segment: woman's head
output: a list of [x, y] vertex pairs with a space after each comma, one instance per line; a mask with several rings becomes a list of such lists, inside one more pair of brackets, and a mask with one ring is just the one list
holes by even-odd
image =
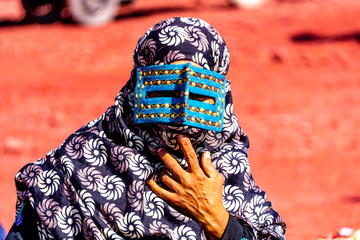
[[134, 67], [156, 65], [169, 64], [178, 60], [189, 60], [194, 62], [206, 69], [226, 75], [229, 67], [229, 52], [224, 40], [216, 30], [209, 24], [202, 20], [194, 18], [177, 17], [162, 21], [151, 27], [139, 41], [134, 52]]
[[[131, 79], [120, 94], [119, 102], [120, 114], [127, 103], [121, 97], [128, 99], [131, 111], [126, 113], [127, 119], [131, 118], [127, 125], [131, 127], [135, 132], [147, 135], [156, 140], [148, 146], [159, 145], [175, 150], [180, 149], [175, 139], [179, 133], [188, 135], [192, 141], [193, 146], [197, 148], [201, 146], [209, 150], [219, 146], [240, 129], [231, 123], [237, 121], [232, 111], [232, 103], [230, 85], [229, 81], [218, 81], [223, 85], [218, 87], [223, 96], [212, 97], [213, 102], [207, 102], [200, 98], [190, 98], [191, 93], [196, 93], [195, 90], [199, 90], [201, 96], [206, 96], [208, 88], [190, 89], [201, 86], [195, 84], [187, 87], [184, 91], [189, 90], [189, 99], [200, 102], [198, 107], [190, 113], [200, 115], [193, 121], [203, 123], [202, 119], [206, 120], [202, 114], [205, 109], [208, 114], [219, 114], [222, 124], [215, 130], [189, 123], [189, 118], [180, 122], [162, 119], [159, 123], [158, 118], [162, 118], [161, 113], [167, 111], [166, 103], [171, 106], [172, 101], [154, 99], [160, 96], [155, 94], [161, 90], [169, 90], [170, 85], [156, 84], [147, 84], [143, 89], [145, 78], [139, 76], [152, 76], [157, 74], [151, 70], [158, 69], [172, 69], [172, 63], [183, 69], [184, 65], [190, 62], [193, 67], [201, 68], [211, 76], [215, 76], [219, 79], [225, 79], [229, 68], [229, 52], [224, 40], [212, 26], [200, 19], [180, 17], [182, 18], [172, 18], [159, 22], [149, 29], [139, 40], [134, 53], [134, 68]], [[136, 120], [148, 118], [143, 111], [138, 113], [142, 116], [137, 116], [136, 108], [142, 108], [141, 103], [146, 111], [154, 111], [154, 118], [150, 114], [151, 122]], [[182, 100], [174, 94], [169, 97], [168, 93], [162, 98], [179, 98], [174, 100], [175, 108], [171, 108], [177, 113], [187, 106], [186, 103], [178, 109], [175, 104]], [[152, 101], [159, 100], [156, 104], [144, 104], [147, 96]], [[207, 110], [207, 106], [216, 106], [215, 109]], [[204, 82], [204, 80], [191, 79], [190, 81]], [[142, 94], [137, 94], [136, 89], [142, 89]], [[156, 148], [151, 147], [151, 152], [156, 154]], [[150, 70], [144, 75], [139, 72]], [[216, 118], [216, 122], [212, 120], [209, 124], [218, 123]], [[156, 90], [149, 88], [156, 85]], [[203, 142], [209, 138], [209, 143]], [[209, 81], [216, 80], [209, 77]], [[211, 89], [212, 83], [208, 83]], [[172, 118], [171, 113], [167, 115]], [[155, 95], [151, 95], [153, 90]], [[178, 117], [174, 113], [174, 118]], [[217, 140], [213, 142], [215, 136]], [[137, 101], [142, 98], [140, 103]], [[199, 109], [198, 114], [195, 110]]]

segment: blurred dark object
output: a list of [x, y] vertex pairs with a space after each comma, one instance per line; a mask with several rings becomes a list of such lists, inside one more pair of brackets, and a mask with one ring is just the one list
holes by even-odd
[[[21, 0], [26, 13], [25, 23], [52, 23], [57, 21], [70, 19], [74, 22], [83, 25], [100, 25], [105, 24], [114, 19], [119, 10], [119, 7], [130, 4], [137, 0]], [[252, 9], [260, 7], [269, 0], [226, 0], [229, 6], [233, 7], [237, 7], [245, 9]], [[197, 0], [196, 5], [202, 4], [200, 0]]]
[[70, 17], [75, 22], [84, 25], [99, 25], [104, 24], [112, 20], [118, 11], [119, 6], [132, 3], [135, 0], [22, 0], [23, 5], [26, 12], [26, 19], [31, 22], [46, 23], [51, 23], [59, 20], [63, 18]]
[[360, 32], [352, 32], [343, 34], [329, 35], [321, 35], [309, 32], [304, 32], [302, 33], [296, 34], [291, 37], [291, 40], [294, 42], [303, 43], [307, 43], [311, 42], [316, 43], [325, 43], [343, 41], [350, 41], [354, 40], [358, 42], [360, 42]]
[[63, 0], [22, 0], [22, 3], [26, 12], [26, 19], [31, 22], [48, 23], [54, 22], [60, 19], [62, 9], [63, 9], [64, 4]]

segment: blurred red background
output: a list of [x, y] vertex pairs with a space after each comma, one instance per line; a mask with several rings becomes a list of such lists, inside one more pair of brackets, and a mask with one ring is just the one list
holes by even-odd
[[269, 199], [288, 225], [287, 239], [314, 239], [320, 236], [327, 236], [342, 227], [360, 228], [360, 172], [359, 168], [360, 146], [360, 110], [360, 0], [270, 0], [260, 8], [253, 9], [229, 8], [225, 0], [201, 1], [190, 0], [182, 1], [140, 0], [131, 5], [120, 9], [117, 18], [111, 23], [98, 27], [83, 27], [71, 24], [25, 24], [21, 22], [24, 12], [19, 0], [1, 0], [0, 5], [0, 154], [0, 221], [8, 231], [14, 220], [16, 195], [13, 177], [23, 165], [44, 156], [48, 151], [59, 146], [66, 137], [84, 124], [98, 117], [112, 104], [117, 93], [128, 79], [132, 64], [132, 52], [138, 40], [150, 26], [159, 21], [174, 16], [198, 17], [212, 24], [222, 35], [226, 41], [231, 55], [230, 71], [228, 77], [232, 82], [236, 113], [241, 125], [249, 136], [251, 145], [249, 159], [253, 174], [258, 185], [266, 191]]

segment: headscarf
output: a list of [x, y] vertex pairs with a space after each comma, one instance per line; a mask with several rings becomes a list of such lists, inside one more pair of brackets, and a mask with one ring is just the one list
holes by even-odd
[[183, 59], [192, 60], [204, 68], [224, 75], [228, 72], [229, 66], [229, 52], [224, 40], [216, 30], [209, 24], [202, 20], [194, 18], [188, 18], [183, 17], [179, 18], [170, 18], [155, 25], [148, 30], [143, 37], [139, 39], [138, 43], [133, 55], [134, 63], [134, 67], [156, 65], [169, 64], [174, 61]]
[[[46, 157], [27, 165], [16, 175], [17, 199], [17, 211], [27, 199], [39, 217], [37, 223], [40, 239], [83, 239], [184, 239], [206, 239], [204, 231], [194, 220], [178, 212], [150, 190], [146, 183], [147, 179], [152, 178], [160, 184], [159, 170], [165, 166], [156, 154], [158, 147], [166, 147], [185, 169], [187, 165], [176, 139], [176, 135], [180, 133], [189, 135], [195, 150], [199, 157], [205, 151], [210, 151], [214, 166], [224, 176], [223, 201], [225, 207], [233, 217], [250, 225], [258, 239], [284, 239], [285, 224], [266, 198], [265, 194], [255, 183], [251, 174], [247, 157], [249, 145], [248, 138], [240, 126], [234, 113], [229, 81], [226, 87], [226, 106], [224, 116], [224, 126], [222, 132], [215, 132], [192, 127], [157, 124], [134, 124], [134, 90], [135, 78], [133, 70], [130, 79], [117, 95], [115, 103], [99, 118], [85, 125], [66, 139], [60, 147], [49, 152]], [[139, 41], [134, 53], [134, 67], [158, 64], [167, 64], [177, 59], [193, 60], [205, 68], [225, 75], [229, 69], [229, 54], [224, 41], [214, 28], [202, 20], [191, 18], [172, 18], [161, 22], [150, 28]]]

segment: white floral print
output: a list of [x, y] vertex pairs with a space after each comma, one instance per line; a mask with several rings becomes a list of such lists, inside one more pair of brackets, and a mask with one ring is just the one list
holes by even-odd
[[198, 27], [205, 27], [203, 26], [207, 25], [204, 21], [200, 19], [194, 18], [181, 17], [180, 20], [181, 21], [190, 25]]
[[209, 131], [206, 137], [206, 144], [208, 144], [208, 146], [217, 148], [221, 146], [226, 138], [230, 136], [229, 132], [224, 132], [226, 131], [221, 132]]
[[141, 64], [141, 65], [145, 65], [149, 63], [153, 63], [154, 62], [154, 58], [156, 51], [156, 43], [154, 40], [150, 39], [146, 39], [141, 46], [139, 50], [141, 54], [139, 60]]
[[70, 140], [65, 147], [70, 157], [74, 159], [79, 159], [83, 154], [83, 147], [86, 141], [86, 138], [83, 136], [76, 136]]
[[144, 140], [142, 141], [147, 143], [147, 149], [153, 153], [156, 153], [156, 151], [159, 147], [159, 145], [157, 141], [155, 141], [147, 131], [140, 131], [139, 136]]
[[118, 235], [115, 231], [110, 228], [105, 228], [102, 232], [106, 239], [117, 240], [123, 240], [123, 238]]
[[176, 46], [179, 44], [184, 42], [186, 37], [186, 34], [183, 28], [182, 27], [174, 26], [168, 26], [161, 30], [160, 34], [159, 35], [159, 39], [162, 44], [170, 46]]
[[100, 117], [88, 123], [87, 126], [89, 128], [91, 128], [95, 125], [100, 121], [102, 120], [102, 116], [100, 116]]
[[132, 208], [134, 208], [135, 211], [140, 211], [143, 207], [143, 197], [144, 187], [145, 183], [142, 181], [134, 181], [130, 186], [128, 192], [128, 200]]
[[81, 218], [77, 209], [72, 206], [66, 206], [60, 210], [58, 217], [58, 224], [63, 233], [70, 237], [74, 237], [74, 236], [78, 235], [81, 230]]
[[41, 172], [38, 183], [39, 189], [47, 196], [51, 195], [55, 193], [59, 187], [60, 182], [60, 178], [54, 170], [46, 170], [48, 171]]
[[161, 219], [164, 214], [164, 201], [151, 191], [147, 191], [146, 193], [145, 191], [144, 206], [144, 211], [146, 215], [156, 219]]
[[186, 40], [188, 41], [198, 49], [198, 50], [203, 52], [208, 50], [209, 46], [209, 43], [206, 37], [206, 36], [200, 29], [193, 26], [189, 26], [185, 27], [185, 32], [187, 33]]
[[158, 23], [154, 26], [153, 25], [155, 31], [155, 29], [160, 29], [164, 28], [169, 25], [175, 21], [175, 19], [171, 18], [169, 19], [167, 19]]
[[[219, 34], [213, 26], [209, 25], [205, 25], [205, 26], [208, 30], [210, 34], [214, 37], [214, 39], [217, 43], [222, 45], [224, 44], [224, 40]], [[226, 45], [223, 46], [226, 47]]]
[[86, 160], [90, 165], [95, 166], [100, 166], [104, 164], [107, 160], [107, 153], [106, 148], [102, 141], [98, 139], [92, 139], [85, 145], [84, 150], [84, 156]]
[[80, 197], [79, 203], [82, 210], [87, 216], [93, 216], [95, 212], [95, 202], [93, 199], [93, 195], [92, 197], [91, 193], [86, 190], [82, 190], [80, 191], [79, 192], [79, 199]]
[[42, 171], [40, 166], [36, 165], [28, 165], [30, 166], [26, 167], [21, 175], [20, 174], [16, 176], [22, 176], [26, 184], [30, 187], [34, 186], [37, 184], [38, 180], [38, 176], [40, 175]]
[[129, 212], [131, 213], [126, 213], [119, 227], [122, 233], [126, 236], [132, 238], [140, 238], [144, 235], [145, 229], [140, 217], [135, 214], [134, 212]]
[[185, 55], [183, 54], [179, 51], [177, 50], [173, 50], [175, 51], [170, 50], [166, 56], [166, 58], [164, 60], [164, 64], [171, 64], [169, 63], [173, 62], [177, 60], [180, 60], [185, 58]]
[[45, 163], [46, 161], [46, 159], [42, 158], [38, 159], [35, 163], [34, 161], [34, 164], [39, 165], [41, 165]]
[[207, 59], [205, 58], [203, 53], [196, 53], [192, 58], [192, 60], [202, 66], [204, 66], [202, 67], [209, 70], [210, 68], [208, 64]]
[[[227, 70], [228, 66], [228, 62], [230, 61], [230, 55], [227, 47], [225, 45], [224, 50], [224, 51], [220, 66], [219, 72], [220, 74], [224, 74]], [[227, 90], [226, 92], [228, 92]]]
[[250, 168], [247, 168], [244, 175], [244, 179], [243, 183], [245, 190], [249, 191], [250, 189], [255, 192], [259, 192], [260, 190], [253, 179], [250, 171]]
[[230, 152], [225, 154], [221, 157], [222, 163], [222, 167], [228, 174], [232, 174], [236, 175], [236, 174], [244, 172], [245, 169], [248, 165], [247, 159], [246, 155], [240, 152]]
[[127, 128], [124, 132], [124, 134], [127, 144], [130, 148], [134, 148], [139, 151], [143, 151], [142, 150], [144, 146], [143, 141], [140, 137], [136, 136], [133, 132], [128, 129]]
[[187, 225], [182, 225], [180, 226], [175, 228], [173, 234], [175, 239], [180, 240], [195, 240], [197, 239], [196, 234], [191, 228], [186, 226]]
[[123, 220], [123, 216], [120, 209], [117, 207], [115, 203], [106, 203], [105, 205], [101, 206], [101, 216], [100, 214], [101, 219], [105, 222], [114, 230], [118, 230], [118, 227], [121, 223], [122, 218]]
[[67, 177], [70, 178], [72, 176], [74, 169], [74, 165], [70, 159], [65, 155], [61, 157], [61, 162], [62, 168]]
[[215, 41], [212, 41], [211, 43], [212, 55], [214, 59], [215, 63], [214, 67], [214, 71], [218, 71], [219, 70], [220, 54], [219, 44]]
[[42, 240], [54, 239], [53, 235], [50, 232], [48, 228], [44, 228], [46, 227], [42, 224], [37, 224], [37, 228], [39, 236], [39, 239]]
[[129, 165], [129, 159], [133, 157], [134, 155], [134, 154], [130, 148], [120, 146], [116, 146], [116, 147], [111, 149], [111, 152], [110, 157], [112, 164], [116, 167], [114, 168], [120, 172], [123, 172], [127, 170]]
[[54, 157], [57, 150], [58, 149], [53, 149], [49, 151], [46, 155], [47, 158], [53, 158]]
[[98, 187], [98, 191], [100, 194], [102, 196], [108, 200], [115, 200], [119, 199], [122, 195], [124, 191], [125, 185], [123, 181], [120, 177], [118, 177], [115, 175], [110, 175], [112, 176], [107, 176], [102, 179], [101, 180]]
[[140, 178], [141, 179], [147, 179], [153, 171], [154, 170], [149, 161], [143, 156], [139, 154], [138, 154], [131, 158], [130, 165], [130, 167], [134, 174]]
[[83, 169], [80, 169], [78, 172], [78, 176], [82, 185], [83, 185], [88, 189], [94, 191], [96, 191], [98, 187], [98, 185], [100, 181], [103, 177], [100, 171], [96, 170], [96, 168], [94, 167], [87, 167]]
[[227, 104], [225, 109], [224, 116], [224, 122], [223, 126], [226, 131], [231, 132], [235, 132], [239, 127], [238, 121], [236, 117], [233, 113], [233, 104]]
[[105, 238], [102, 234], [99, 229], [96, 225], [93, 220], [86, 218], [85, 218], [83, 222], [83, 226], [84, 236], [86, 240], [105, 240]]
[[121, 116], [123, 114], [124, 106], [123, 108], [124, 98], [124, 94], [121, 90], [117, 96], [115, 101], [115, 105], [117, 106], [115, 110], [115, 115], [117, 118]]
[[245, 212], [245, 216], [252, 221], [254, 225], [259, 226], [269, 224], [273, 221], [273, 215], [266, 213], [270, 208], [270, 206], [265, 205], [265, 201], [263, 197], [260, 195], [255, 195], [251, 200], [249, 205]]
[[161, 129], [162, 127], [162, 134], [160, 136], [162, 141], [164, 141], [164, 144], [175, 150], [181, 149], [178, 143], [177, 142], [176, 137], [177, 136], [172, 133], [167, 131], [167, 128], [164, 128], [163, 127], [162, 124], [157, 124]]
[[150, 225], [150, 226], [149, 230], [151, 234], [157, 236], [162, 237], [164, 237], [162, 238], [171, 236], [172, 232], [171, 228], [167, 225], [158, 220], [154, 220]]
[[228, 185], [224, 187], [223, 196], [223, 202], [224, 206], [228, 211], [233, 213], [237, 212], [240, 208], [244, 200], [244, 195], [240, 188], [237, 186]]
[[41, 220], [44, 226], [51, 229], [52, 228], [56, 227], [57, 223], [57, 218], [56, 218], [60, 209], [59, 203], [57, 202], [53, 199], [43, 199], [39, 204], [36, 209], [39, 217]]

